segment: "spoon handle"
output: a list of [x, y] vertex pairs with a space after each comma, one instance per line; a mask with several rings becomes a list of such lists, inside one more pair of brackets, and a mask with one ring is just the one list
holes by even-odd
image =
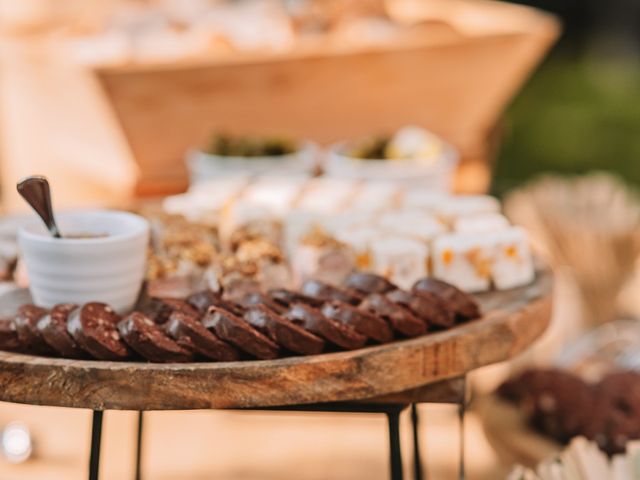
[[17, 189], [20, 194], [42, 219], [52, 236], [62, 238], [55, 221], [52, 206], [50, 188], [47, 179], [43, 176], [35, 176], [26, 177], [17, 184]]

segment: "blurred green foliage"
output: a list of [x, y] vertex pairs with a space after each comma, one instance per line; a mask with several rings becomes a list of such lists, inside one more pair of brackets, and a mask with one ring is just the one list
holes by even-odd
[[580, 173], [595, 169], [615, 172], [630, 183], [640, 185], [640, 65], [630, 59], [578, 59], [572, 56], [556, 53], [539, 68], [516, 99], [506, 114], [503, 144], [497, 160], [492, 190], [494, 194], [500, 195], [541, 173], [555, 172], [563, 174]]

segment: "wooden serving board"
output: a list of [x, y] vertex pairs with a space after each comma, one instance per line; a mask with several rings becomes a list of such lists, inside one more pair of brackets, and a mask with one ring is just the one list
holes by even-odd
[[[361, 400], [410, 390], [442, 380], [457, 377], [481, 366], [510, 359], [524, 350], [544, 331], [550, 321], [552, 280], [551, 273], [542, 272], [530, 286], [508, 291], [487, 293], [477, 296], [485, 314], [481, 319], [441, 332], [417, 338], [353, 351], [265, 361], [171, 364], [67, 360], [0, 352], [0, 400], [20, 403], [94, 409], [151, 410], [167, 410], [264, 407], [326, 402]], [[12, 295], [0, 298], [0, 305], [4, 309], [24, 301]]]

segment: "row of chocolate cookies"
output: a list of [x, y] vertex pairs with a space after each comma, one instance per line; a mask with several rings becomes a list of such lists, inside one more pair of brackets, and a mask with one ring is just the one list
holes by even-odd
[[300, 291], [277, 289], [266, 292], [250, 292], [240, 298], [231, 299], [208, 290], [196, 293], [185, 299], [150, 298], [143, 307], [144, 314], [158, 325], [177, 343], [201, 358], [225, 361], [248, 358], [271, 359], [291, 355], [311, 355], [333, 350], [351, 350], [363, 347], [368, 343], [386, 343], [395, 339], [419, 336], [430, 330], [448, 328], [458, 322], [476, 318], [481, 314], [472, 297], [451, 286], [433, 279], [418, 281], [411, 292], [403, 291], [382, 277], [365, 273], [353, 273], [341, 288], [316, 281], [305, 282]]
[[344, 287], [339, 288], [315, 281], [307, 281], [299, 292], [281, 289], [264, 293], [252, 292], [235, 303], [212, 291], [203, 291], [184, 299], [151, 298], [140, 309], [122, 318], [104, 304], [93, 302], [80, 307], [70, 304], [58, 305], [49, 311], [33, 305], [24, 305], [13, 319], [0, 323], [0, 349], [43, 355], [56, 355], [68, 358], [95, 358], [105, 360], [122, 360], [139, 357], [154, 362], [183, 362], [199, 359], [214, 361], [232, 361], [246, 358], [271, 359], [287, 355], [310, 355], [329, 350], [361, 348], [368, 343], [386, 343], [398, 338], [419, 336], [433, 329], [448, 328], [456, 322], [478, 317], [479, 310], [472, 298], [449, 285], [430, 279], [424, 279], [417, 283], [411, 292], [400, 290], [381, 276], [356, 272], [348, 278]]

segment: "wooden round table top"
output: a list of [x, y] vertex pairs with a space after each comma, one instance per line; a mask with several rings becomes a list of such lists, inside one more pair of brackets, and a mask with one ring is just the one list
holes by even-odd
[[[151, 410], [174, 410], [228, 408], [250, 408], [358, 400], [414, 389], [437, 381], [460, 376], [481, 366], [510, 359], [524, 350], [545, 330], [550, 320], [552, 280], [550, 272], [538, 273], [535, 282], [528, 286], [507, 291], [485, 293], [477, 296], [484, 313], [482, 318], [445, 331], [429, 334], [421, 337], [353, 351], [261, 361], [206, 363], [164, 364], [57, 359], [4, 352], [0, 352], [0, 400], [19, 403], [92, 409]], [[5, 311], [10, 303], [20, 303], [15, 294], [7, 294], [14, 298], [0, 297], [0, 304]]]

